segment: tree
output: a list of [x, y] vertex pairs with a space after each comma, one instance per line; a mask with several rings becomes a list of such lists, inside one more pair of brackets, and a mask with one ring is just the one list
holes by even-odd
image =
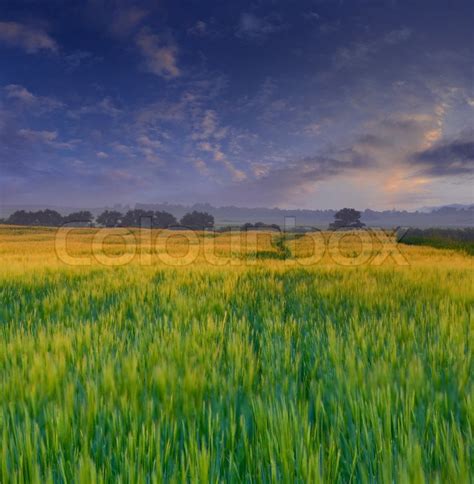
[[174, 215], [165, 211], [155, 211], [153, 215], [153, 227], [158, 228], [167, 228], [171, 226], [174, 226], [178, 224], [177, 220]]
[[214, 227], [214, 217], [208, 213], [204, 212], [193, 211], [192, 213], [188, 213], [183, 216], [180, 222], [183, 226], [195, 229], [201, 229], [210, 228]]
[[30, 212], [26, 212], [25, 210], [18, 210], [20, 211], [16, 211], [9, 216], [7, 220], [7, 223], [13, 225], [29, 225], [31, 220]]
[[124, 218], [123, 214], [117, 211], [113, 211], [106, 210], [98, 216], [96, 220], [98, 224], [107, 227], [118, 227], [121, 223], [122, 219]]
[[360, 228], [366, 225], [360, 221], [361, 213], [353, 208], [344, 208], [338, 211], [335, 215], [335, 221], [330, 224], [329, 228], [334, 230], [342, 228]]
[[54, 210], [45, 209], [47, 210], [37, 212], [38, 216], [38, 225], [42, 226], [46, 226], [57, 227], [62, 225], [64, 220], [61, 214]]
[[63, 223], [74, 224], [78, 226], [85, 226], [90, 225], [93, 219], [92, 213], [88, 211], [78, 211], [80, 212], [75, 212], [68, 215], [63, 219]]
[[34, 220], [34, 225], [54, 227], [62, 226], [64, 219], [61, 214], [54, 210], [47, 209], [42, 211], [41, 210], [35, 213], [36, 217], [35, 222]]
[[8, 224], [15, 225], [44, 226], [55, 227], [63, 225], [64, 218], [56, 211], [47, 209], [34, 212], [27, 212], [23, 210], [17, 211], [10, 215], [7, 221]]
[[[134, 209], [136, 210], [131, 210], [127, 212], [123, 218], [121, 225], [125, 227], [140, 227], [143, 222], [146, 226], [148, 219], [152, 219], [154, 214], [153, 211], [147, 211], [140, 209]], [[147, 220], [142, 220], [146, 218]]]
[[255, 224], [249, 223], [245, 223], [241, 228], [242, 231], [260, 230], [261, 231], [276, 231], [281, 232], [281, 229], [279, 225], [275, 224], [268, 224], [261, 222], [256, 222]]

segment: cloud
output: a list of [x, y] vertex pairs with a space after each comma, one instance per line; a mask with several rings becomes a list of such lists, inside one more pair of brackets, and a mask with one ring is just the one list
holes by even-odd
[[273, 128], [274, 129], [279, 123], [286, 122], [290, 113], [294, 112], [298, 109], [292, 98], [292, 93], [286, 91], [281, 82], [276, 82], [273, 78], [267, 77], [261, 84], [259, 88], [254, 95], [244, 97], [235, 108], [239, 111], [246, 112], [252, 112], [252, 116], [259, 122]]
[[223, 165], [232, 176], [233, 181], [240, 182], [247, 178], [246, 174], [241, 170], [235, 167], [235, 165], [231, 162], [223, 151], [219, 142], [223, 141], [228, 136], [228, 128], [220, 125], [217, 113], [213, 110], [206, 110], [195, 127], [191, 136], [191, 140], [198, 141], [197, 149], [203, 152], [210, 153], [214, 161]]
[[74, 70], [78, 68], [81, 64], [87, 60], [98, 62], [103, 59], [94, 56], [91, 52], [79, 50], [77, 50], [69, 54], [64, 56], [63, 59], [67, 64], [70, 71]]
[[124, 169], [111, 169], [113, 170], [108, 170], [102, 174], [106, 180], [114, 182], [131, 184], [139, 186], [142, 186], [146, 184], [144, 178], [136, 174]]
[[97, 158], [101, 159], [105, 159], [109, 158], [109, 155], [106, 153], [102, 151], [100, 151], [96, 153]]
[[33, 178], [37, 175], [45, 175], [47, 176], [57, 170], [58, 166], [54, 167], [54, 159], [56, 159], [57, 153], [51, 156], [51, 150], [74, 150], [81, 140], [76, 139], [64, 141], [60, 139], [57, 131], [47, 130], [34, 130], [26, 128], [18, 129], [16, 119], [6, 114], [7, 123], [2, 123], [1, 120], [3, 116], [0, 111], [0, 163], [2, 176], [17, 176], [21, 178]]
[[128, 35], [138, 27], [144, 18], [148, 15], [148, 11], [144, 9], [132, 6], [131, 7], [118, 9], [113, 13], [109, 27], [111, 32], [115, 35], [120, 36], [124, 36]]
[[399, 178], [407, 178], [413, 175], [409, 161], [414, 152], [430, 148], [434, 139], [438, 136], [439, 122], [435, 109], [430, 113], [396, 113], [381, 118], [377, 118], [366, 124], [366, 132], [358, 135], [350, 147], [351, 151], [361, 158], [372, 160], [374, 174], [382, 178], [391, 179], [395, 176]]
[[138, 110], [136, 114], [136, 120], [139, 126], [143, 126], [158, 125], [162, 122], [176, 123], [185, 120], [188, 103], [183, 99], [176, 102], [160, 101], [149, 104], [145, 107]]
[[[380, 191], [379, 196], [385, 199], [404, 201], [426, 196], [427, 186], [433, 176], [437, 176], [431, 159], [439, 154], [438, 150], [431, 152], [432, 148], [442, 135], [442, 124], [447, 109], [440, 103], [434, 105], [431, 110], [419, 113], [396, 113], [374, 119], [364, 125], [364, 131], [347, 142], [346, 147], [330, 146], [312, 156], [296, 158], [289, 155], [269, 163], [252, 163], [252, 171], [255, 178], [242, 186], [242, 191], [253, 197], [258, 195], [263, 203], [271, 203], [301, 199], [303, 193], [314, 194], [322, 182], [340, 183], [344, 180], [350, 180], [359, 187]], [[473, 165], [468, 160], [470, 145], [457, 146], [457, 157], [449, 169], [451, 173], [456, 169], [464, 173]], [[309, 124], [303, 130], [308, 134], [319, 134], [319, 124]], [[444, 168], [437, 168], [440, 174], [447, 174], [446, 165], [440, 162]], [[413, 155], [420, 153], [414, 162]]]
[[201, 20], [198, 20], [192, 27], [187, 30], [188, 34], [200, 37], [203, 37], [209, 34], [207, 23]]
[[221, 127], [219, 124], [217, 114], [214, 110], [206, 110], [204, 114], [195, 128], [191, 138], [194, 140], [205, 140], [211, 138], [215, 139], [220, 140], [226, 137], [228, 131], [226, 127]]
[[182, 91], [177, 100], [172, 100], [164, 98], [156, 102], [148, 103], [143, 107], [137, 110], [135, 115], [137, 124], [141, 126], [151, 126], [160, 127], [162, 122], [171, 123], [180, 123], [191, 120], [191, 118], [202, 111], [201, 106], [208, 97], [213, 93], [218, 92], [219, 86], [214, 83], [206, 83], [202, 86], [192, 86], [192, 80], [189, 86]]
[[98, 108], [98, 112], [104, 114], [111, 116], [116, 116], [120, 114], [121, 114], [122, 110], [118, 108], [110, 97], [106, 97], [100, 101], [97, 106]]
[[157, 154], [157, 150], [162, 149], [162, 145], [161, 141], [155, 139], [151, 139], [148, 135], [143, 134], [137, 137], [137, 141], [138, 145], [137, 149], [145, 158], [149, 162], [156, 164], [162, 164], [162, 160]]
[[55, 53], [58, 51], [58, 46], [54, 39], [50, 37], [48, 33], [42, 29], [14, 22], [0, 22], [0, 41], [12, 46], [18, 47], [24, 49], [28, 54], [36, 53], [40, 51], [49, 51]]
[[419, 166], [422, 170], [423, 174], [434, 177], [474, 175], [474, 132], [468, 136], [450, 141], [444, 141], [426, 150], [418, 152], [412, 156], [412, 162]]
[[303, 14], [303, 18], [308, 22], [314, 24], [318, 24], [319, 32], [323, 35], [327, 35], [338, 31], [341, 27], [341, 23], [339, 19], [338, 20], [330, 21], [324, 20], [322, 16], [316, 12], [312, 11], [309, 11]]
[[322, 22], [319, 27], [319, 32], [323, 35], [328, 35], [337, 32], [341, 29], [341, 24], [340, 20], [338, 20], [334, 21]]
[[172, 44], [164, 44], [161, 40], [159, 36], [152, 34], [146, 30], [143, 30], [136, 38], [136, 44], [139, 48], [145, 60], [145, 66], [148, 71], [161, 77], [168, 79], [179, 77], [181, 75], [181, 71], [177, 65], [178, 47]]
[[96, 114], [109, 116], [111, 117], [115, 117], [121, 114], [122, 110], [116, 106], [113, 100], [109, 97], [105, 97], [100, 101], [95, 104], [85, 105], [77, 109], [71, 110], [68, 113], [70, 118], [77, 119], [84, 115]]
[[[161, 142], [144, 135], [140, 135], [133, 141], [122, 142], [120, 141], [114, 141], [110, 143], [110, 145], [114, 151], [120, 155], [123, 159], [134, 164], [138, 163], [143, 160], [144, 160], [155, 165], [162, 165], [163, 163], [162, 159], [158, 156], [157, 151], [162, 148]], [[98, 156], [103, 158], [103, 156]]]
[[29, 91], [21, 85], [5, 85], [6, 97], [9, 99], [14, 99], [19, 100], [27, 104], [35, 102], [37, 98]]
[[76, 139], [67, 142], [63, 142], [58, 140], [58, 135], [57, 131], [40, 130], [24, 129], [20, 129], [18, 132], [19, 137], [28, 142], [32, 144], [40, 143], [56, 149], [73, 149], [81, 141]]
[[127, 156], [125, 157], [135, 158], [136, 156], [133, 149], [129, 146], [117, 141], [115, 141], [111, 143], [112, 148], [116, 151], [122, 155]]
[[365, 160], [365, 164], [360, 164], [361, 169], [351, 173], [352, 179], [357, 180], [360, 186], [375, 187], [384, 199], [393, 203], [406, 203], [410, 200], [428, 196], [430, 187], [436, 177], [467, 174], [474, 169], [472, 156], [473, 138], [463, 138], [454, 142], [442, 141], [444, 120], [449, 106], [440, 101], [424, 112], [406, 113], [396, 113], [373, 120], [365, 125], [365, 132], [356, 137], [348, 149], [349, 156], [361, 160]]
[[321, 128], [322, 127], [320, 123], [310, 123], [304, 127], [304, 133], [311, 136], [316, 136], [320, 134]]
[[303, 17], [306, 21], [313, 22], [318, 22], [322, 19], [321, 15], [314, 11], [308, 11], [304, 13], [303, 12]]
[[138, 143], [142, 146], [147, 148], [158, 149], [162, 147], [162, 143], [158, 140], [154, 140], [150, 139], [147, 135], [142, 135], [137, 138]]
[[36, 141], [40, 141], [46, 143], [52, 143], [57, 139], [58, 135], [57, 131], [37, 131], [29, 129], [21, 129], [18, 134], [27, 140], [32, 142]]
[[286, 201], [299, 197], [305, 193], [310, 193], [314, 191], [318, 183], [337, 176], [349, 174], [370, 166], [370, 162], [358, 156], [350, 150], [338, 152], [339, 158], [321, 155], [306, 157], [286, 162], [281, 165], [274, 167], [258, 164], [254, 165], [253, 169], [256, 179], [242, 186], [242, 191], [250, 197], [258, 199], [259, 203], [272, 203]]
[[375, 55], [386, 47], [400, 44], [408, 40], [412, 35], [412, 31], [407, 28], [400, 28], [402, 29], [393, 30], [381, 37], [371, 41], [356, 41], [346, 47], [342, 47], [337, 50], [333, 58], [333, 64], [336, 69], [342, 69], [356, 66], [358, 64], [367, 62]]
[[222, 150], [220, 145], [207, 142], [202, 142], [198, 144], [198, 149], [203, 152], [206, 152], [212, 154], [214, 161], [215, 161], [223, 165], [232, 176], [233, 181], [240, 182], [244, 181], [247, 177], [245, 173], [241, 170], [236, 168], [232, 162], [228, 160], [225, 154]]
[[25, 106], [32, 108], [37, 109], [39, 113], [59, 109], [64, 107], [63, 103], [53, 98], [34, 95], [28, 89], [23, 86], [15, 84], [11, 84], [4, 87], [6, 94], [6, 98], [20, 103]]
[[138, 29], [145, 19], [155, 10], [157, 2], [146, 0], [84, 0], [85, 6], [83, 10], [87, 23], [107, 33], [113, 37], [124, 39], [131, 35]]
[[260, 40], [273, 33], [279, 32], [284, 29], [284, 25], [281, 22], [279, 16], [274, 14], [263, 17], [259, 17], [252, 13], [245, 12], [241, 14], [239, 23], [236, 30], [236, 36], [243, 39], [254, 40]]
[[389, 32], [384, 36], [383, 41], [386, 44], [391, 45], [395, 45], [404, 42], [410, 38], [412, 34], [411, 30], [405, 27], [397, 30], [393, 30]]
[[205, 162], [201, 159], [198, 159], [194, 160], [194, 165], [195, 167], [201, 175], [209, 176], [210, 175], [210, 171]]

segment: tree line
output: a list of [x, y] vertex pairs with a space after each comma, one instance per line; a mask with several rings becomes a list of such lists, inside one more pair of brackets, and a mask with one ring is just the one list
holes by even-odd
[[215, 222], [213, 216], [205, 212], [194, 211], [186, 214], [178, 221], [174, 215], [165, 211], [149, 211], [140, 209], [130, 210], [124, 214], [118, 211], [112, 210], [106, 210], [95, 218], [90, 211], [82, 211], [71, 213], [65, 216], [54, 210], [47, 209], [32, 212], [23, 210], [16, 211], [7, 218], [0, 221], [1, 223], [10, 225], [33, 226], [59, 227], [67, 224], [71, 226], [85, 227], [97, 225], [110, 228], [117, 227], [131, 227], [150, 226], [153, 228], [165, 228], [182, 227], [196, 229], [200, 229], [213, 228]]
[[[178, 221], [174, 215], [165, 211], [156, 211], [139, 209], [129, 210], [124, 214], [115, 210], [106, 210], [96, 217], [89, 211], [80, 211], [71, 213], [65, 216], [54, 210], [47, 209], [32, 212], [23, 210], [16, 211], [6, 219], [0, 221], [0, 223], [12, 225], [58, 227], [65, 225], [82, 227], [93, 226], [99, 226], [111, 228], [118, 227], [147, 227], [164, 229], [169, 228], [209, 229], [214, 227], [215, 223], [214, 217], [206, 212], [194, 211], [187, 213]], [[329, 226], [330, 230], [362, 228], [366, 225], [360, 221], [361, 213], [351, 208], [345, 208], [335, 213], [335, 221]], [[255, 230], [271, 230], [282, 231], [277, 224], [266, 224], [261, 221], [254, 224], [246, 223], [239, 228], [244, 231]]]

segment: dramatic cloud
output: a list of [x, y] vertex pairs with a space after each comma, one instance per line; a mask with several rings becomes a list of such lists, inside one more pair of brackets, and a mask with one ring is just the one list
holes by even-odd
[[402, 113], [392, 114], [370, 122], [365, 126], [367, 131], [357, 137], [349, 149], [358, 159], [367, 161], [369, 169], [361, 169], [358, 173], [361, 185], [375, 183], [380, 186], [388, 199], [394, 201], [407, 200], [410, 196], [413, 200], [416, 194], [420, 195], [430, 181], [425, 174], [421, 174], [419, 170], [414, 170], [411, 161], [413, 154], [421, 150], [429, 149], [440, 135], [440, 115], [435, 106], [431, 113]]
[[424, 174], [435, 177], [456, 176], [474, 175], [474, 134], [469, 137], [448, 142], [443, 142], [431, 148], [417, 153], [412, 157], [412, 161], [421, 167]]
[[23, 48], [28, 53], [36, 53], [43, 50], [45, 51], [56, 52], [58, 51], [58, 44], [49, 35], [45, 30], [31, 26], [25, 25], [15, 22], [0, 22], [0, 41], [12, 46]]
[[143, 30], [136, 38], [136, 43], [145, 59], [145, 66], [148, 71], [152, 73], [167, 79], [175, 78], [180, 76], [181, 72], [177, 65], [178, 48], [172, 44], [164, 44], [158, 35], [151, 34], [149, 31]]
[[242, 189], [254, 202], [272, 204], [279, 200], [290, 201], [296, 197], [300, 197], [304, 194], [311, 194], [320, 183], [338, 176], [349, 175], [361, 169], [369, 168], [369, 161], [360, 157], [350, 150], [338, 152], [339, 158], [320, 155], [287, 162], [282, 165], [271, 168], [267, 166], [255, 165], [254, 170], [256, 178], [245, 185]]
[[[472, 136], [466, 135], [473, 126], [472, 63], [473, 58], [472, 31], [468, 6], [454, 9], [441, 1], [430, 3], [429, 13], [419, 5], [390, 0], [384, 8], [370, 8], [370, 15], [362, 15], [353, 1], [305, 0], [296, 8], [293, 2], [257, 1], [225, 7], [209, 1], [188, 2], [184, 13], [181, 3], [150, 0], [89, 0], [70, 2], [55, 0], [3, 1], [0, 28], [1, 79], [0, 92], [0, 185], [6, 180], [20, 190], [9, 199], [59, 203], [77, 186], [77, 199], [85, 204], [173, 201], [180, 202], [211, 201], [218, 204], [328, 207], [338, 205], [417, 208], [418, 202], [463, 203], [472, 198]], [[51, 180], [63, 182], [57, 191], [50, 191]], [[45, 55], [25, 58], [25, 52]]]
[[[438, 156], [441, 148], [432, 149], [433, 144], [442, 136], [442, 126], [446, 111], [438, 104], [428, 113], [400, 113], [392, 114], [367, 122], [364, 127], [366, 131], [356, 136], [345, 148], [336, 146], [330, 147], [318, 154], [295, 160], [287, 157], [277, 163], [252, 165], [256, 179], [248, 184], [249, 191], [259, 193], [265, 203], [272, 203], [283, 199], [288, 201], [301, 197], [302, 193], [313, 194], [321, 184], [341, 179], [357, 180], [360, 187], [378, 186], [388, 199], [398, 204], [423, 200], [426, 196], [425, 189], [431, 177], [447, 175], [448, 161]], [[472, 168], [472, 158], [469, 162], [469, 143], [457, 147], [458, 151], [456, 160], [452, 159], [452, 165], [448, 172], [454, 174], [457, 169], [459, 174], [465, 173]], [[303, 133], [312, 138], [321, 136], [321, 126], [315, 122], [304, 127]], [[433, 166], [435, 155], [440, 167], [437, 174]], [[414, 168], [414, 163], [419, 166]]]

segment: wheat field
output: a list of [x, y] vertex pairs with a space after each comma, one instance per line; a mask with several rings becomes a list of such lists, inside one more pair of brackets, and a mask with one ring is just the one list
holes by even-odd
[[[407, 264], [400, 265], [390, 256], [380, 264], [340, 265], [325, 253], [314, 263], [299, 264], [298, 257], [308, 260], [310, 236], [285, 240], [274, 234], [252, 234], [243, 241], [241, 234], [163, 234], [111, 230], [103, 236], [103, 244], [94, 248], [93, 241], [98, 229], [76, 229], [58, 244], [55, 229], [0, 227], [0, 482], [15, 482], [309, 482], [444, 482], [469, 483], [474, 472], [473, 258], [459, 252], [412, 246], [399, 248]], [[348, 258], [357, 253], [360, 244], [348, 236], [341, 249]], [[71, 259], [67, 263], [59, 252], [65, 250]]]

